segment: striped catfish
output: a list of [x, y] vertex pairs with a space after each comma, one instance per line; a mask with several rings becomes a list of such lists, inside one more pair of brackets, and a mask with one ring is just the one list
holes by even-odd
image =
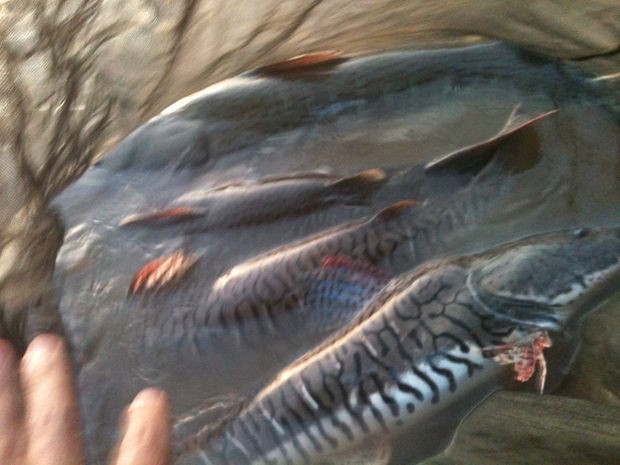
[[[390, 463], [411, 463], [441, 449], [450, 438], [458, 421], [488, 394], [506, 384], [505, 356], [516, 348], [525, 349], [543, 337], [574, 329], [581, 318], [618, 288], [620, 281], [620, 230], [579, 230], [534, 236], [493, 249], [485, 253], [430, 262], [389, 282], [368, 304], [354, 321], [319, 347], [285, 369], [228, 422], [213, 429], [205, 428], [197, 435], [178, 444], [179, 463], [219, 465], [338, 463], [344, 457], [367, 449], [397, 443]], [[515, 371], [518, 366], [522, 361], [514, 358]]]

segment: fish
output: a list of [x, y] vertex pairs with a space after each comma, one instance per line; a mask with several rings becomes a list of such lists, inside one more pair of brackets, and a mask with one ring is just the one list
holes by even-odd
[[[250, 399], [288, 364], [357, 317], [386, 283], [379, 270], [394, 279], [426, 261], [457, 254], [478, 252], [521, 235], [580, 224], [591, 227], [616, 225], [612, 172], [617, 152], [591, 137], [616, 128], [615, 124], [563, 66], [504, 45], [489, 48], [383, 54], [291, 70], [274, 70], [239, 77], [190, 100], [145, 124], [53, 200], [67, 229], [54, 272], [61, 314], [77, 371], [88, 463], [104, 463], [114, 440], [117, 416], [140, 388], [155, 384], [168, 392], [174, 414], [191, 416], [182, 435], [190, 440], [198, 428], [223, 422], [217, 411], [236, 412], [238, 398]], [[346, 178], [369, 169], [381, 169], [386, 177], [370, 190], [367, 204], [349, 206], [340, 201], [298, 214], [292, 201], [279, 217], [217, 229], [193, 202], [196, 194], [236, 180], [252, 180], [251, 190], [280, 178], [318, 169]], [[485, 355], [512, 378], [529, 374], [534, 381], [542, 370], [534, 333], [523, 332], [485, 348]], [[553, 347], [542, 349], [548, 368], [544, 390], [555, 385], [553, 364], [547, 353], [559, 347], [553, 331], [541, 328], [553, 337]], [[425, 168], [429, 159], [457, 152], [435, 168]], [[131, 224], [120, 225], [131, 214], [153, 216]], [[317, 162], [313, 150], [323, 143], [325, 159]], [[524, 127], [520, 125], [557, 108], [556, 112]], [[527, 361], [517, 374], [517, 356]], [[393, 138], [401, 138], [395, 158]], [[216, 401], [230, 408], [208, 408]], [[338, 141], [354, 140], [352, 147]], [[586, 122], [591, 130], [579, 132]], [[230, 186], [229, 193], [244, 186]]]
[[451, 49], [388, 52], [364, 57], [348, 57], [327, 52], [265, 66], [213, 85], [180, 100], [133, 132], [112, 151], [97, 161], [96, 165], [112, 172], [120, 172], [125, 170], [150, 171], [162, 169], [185, 170], [211, 163], [227, 155], [263, 142], [272, 137], [300, 127], [317, 125], [345, 116], [359, 114], [384, 102], [400, 99], [406, 101], [411, 90], [432, 85], [437, 93], [453, 87], [465, 89], [480, 86], [496, 85], [499, 81], [529, 93], [533, 91], [546, 93], [555, 101], [565, 100], [578, 92], [595, 93], [581, 74], [549, 59], [500, 43], [487, 43]]
[[[416, 200], [406, 199], [389, 205], [368, 219], [355, 221], [302, 239], [291, 244], [268, 251], [231, 268], [214, 281], [210, 292], [193, 321], [213, 327], [242, 329], [249, 319], [263, 328], [277, 328], [278, 315], [300, 308], [299, 295], [308, 291], [307, 274], [316, 269], [325, 257], [336, 254], [378, 265], [387, 260], [400, 248], [399, 258], [411, 267], [440, 250], [453, 234], [461, 234], [475, 223], [479, 215], [484, 216], [483, 203], [489, 203], [488, 198], [509, 187], [498, 185], [498, 172], [505, 160], [489, 161], [500, 141], [488, 147], [485, 141], [482, 148], [475, 146], [441, 159], [445, 169], [455, 171], [472, 168], [472, 160], [467, 156], [472, 151], [483, 160], [475, 163], [478, 171], [467, 177], [460, 189], [447, 196], [429, 199], [423, 207]], [[510, 136], [553, 113], [548, 112], [520, 122], [518, 129], [510, 131]]]
[[369, 169], [350, 176], [341, 177], [311, 173], [268, 178], [257, 183], [224, 186], [208, 190], [206, 193], [191, 191], [180, 197], [174, 204], [152, 213], [130, 215], [121, 221], [120, 226], [136, 226], [152, 227], [183, 224], [186, 231], [200, 231], [222, 229], [271, 222], [288, 216], [301, 215], [337, 203], [348, 205], [360, 205], [369, 204], [373, 192], [380, 187], [387, 175], [380, 169]]
[[[380, 437], [407, 443], [407, 456], [398, 448], [390, 463], [419, 460], [442, 449], [450, 439], [458, 421], [490, 393], [504, 386], [504, 367], [485, 349], [511, 343], [515, 333], [545, 330], [552, 334], [572, 329], [601, 302], [617, 291], [620, 283], [620, 229], [594, 230], [579, 229], [532, 236], [478, 254], [431, 261], [390, 281], [367, 304], [358, 316], [335, 335], [283, 370], [225, 425], [211, 432], [207, 426], [196, 438], [177, 444], [178, 464], [208, 465], [311, 464], [328, 462], [333, 454], [353, 453]], [[437, 419], [447, 415], [453, 420], [437, 429]]]
[[298, 307], [299, 295], [304, 294], [310, 283], [306, 278], [308, 273], [316, 269], [325, 257], [336, 253], [375, 263], [387, 257], [397, 246], [412, 234], [403, 221], [407, 213], [417, 206], [414, 200], [403, 200], [387, 207], [366, 221], [358, 221], [326, 231], [292, 244], [268, 252], [234, 267], [223, 274], [214, 282], [211, 291], [196, 320], [208, 326], [219, 326], [239, 331], [243, 329], [244, 320], [254, 320], [267, 328], [277, 326], [278, 315]]

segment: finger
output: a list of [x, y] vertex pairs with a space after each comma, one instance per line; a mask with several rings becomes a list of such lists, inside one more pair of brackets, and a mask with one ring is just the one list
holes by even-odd
[[22, 382], [24, 388], [25, 424], [28, 440], [27, 452], [28, 464], [47, 465], [76, 465], [84, 463], [81, 445], [80, 426], [69, 359], [62, 338], [49, 334], [42, 334], [34, 339], [29, 346], [22, 360], [21, 368]]
[[126, 413], [126, 427], [125, 432], [117, 449], [113, 465], [166, 465], [171, 463], [171, 456], [169, 426], [169, 412], [166, 395], [163, 391], [155, 388], [147, 388], [140, 392], [129, 407]]
[[0, 464], [22, 464], [24, 459], [24, 448], [21, 400], [19, 379], [16, 359], [14, 351], [8, 341], [0, 339]]

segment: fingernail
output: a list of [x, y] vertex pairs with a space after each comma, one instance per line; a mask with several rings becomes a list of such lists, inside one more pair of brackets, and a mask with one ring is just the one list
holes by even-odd
[[159, 389], [153, 387], [149, 387], [144, 389], [138, 393], [130, 405], [128, 410], [131, 412], [133, 410], [137, 410], [146, 407], [150, 407], [154, 404], [162, 401], [165, 397], [165, 393]]
[[54, 363], [62, 353], [64, 349], [63, 339], [58, 336], [50, 334], [43, 334], [36, 337], [29, 345], [23, 358], [22, 363], [30, 369], [37, 370], [46, 369]]

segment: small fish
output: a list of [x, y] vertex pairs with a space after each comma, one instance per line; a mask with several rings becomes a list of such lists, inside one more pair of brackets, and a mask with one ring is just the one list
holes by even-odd
[[[395, 278], [371, 299], [364, 310], [353, 321], [314, 350], [280, 372], [228, 425], [193, 446], [199, 449], [176, 451], [196, 459], [196, 463], [212, 465], [288, 465], [324, 463], [333, 455], [354, 451], [379, 438], [403, 439], [409, 446], [407, 461], [420, 460], [445, 446], [460, 419], [491, 392], [502, 386], [502, 360], [498, 362], [487, 347], [503, 347], [515, 343], [515, 336], [531, 330], [529, 342], [539, 354], [548, 344], [544, 335], [550, 318], [557, 322], [556, 330], [564, 329], [614, 291], [620, 275], [620, 230], [601, 230], [578, 236], [570, 232], [534, 236], [476, 255], [451, 258], [427, 263], [409, 273]], [[478, 285], [499, 292], [498, 303], [507, 298], [519, 308], [533, 310], [522, 314], [528, 319], [518, 319], [503, 306], [496, 307], [487, 299], [482, 303]], [[532, 364], [526, 359], [519, 375], [523, 378], [531, 375]], [[437, 429], [434, 421], [443, 421], [446, 415], [452, 419]], [[489, 270], [494, 273], [485, 281]]]
[[189, 192], [182, 197], [173, 205], [156, 212], [128, 216], [121, 221], [120, 226], [168, 226], [182, 223], [188, 230], [195, 231], [230, 228], [270, 222], [286, 217], [301, 215], [335, 203], [350, 205], [365, 205], [369, 203], [374, 191], [381, 186], [386, 177], [385, 172], [380, 169], [370, 169], [347, 177], [338, 177], [315, 174], [301, 175], [267, 179], [258, 184], [234, 185], [219, 188], [203, 193]]
[[416, 208], [417, 202], [410, 200], [405, 200], [387, 207], [368, 220], [355, 222], [326, 231], [288, 246], [279, 248], [236, 266], [218, 278], [214, 284], [206, 304], [202, 310], [204, 314], [196, 319], [210, 326], [221, 326], [242, 329], [245, 320], [257, 320], [269, 326], [276, 325], [276, 315], [297, 306], [301, 295], [305, 295], [309, 282], [306, 276], [319, 267], [324, 257], [336, 254], [346, 255], [355, 260], [364, 260], [374, 264], [385, 258], [401, 243], [411, 236], [411, 231], [403, 221], [404, 217]]

